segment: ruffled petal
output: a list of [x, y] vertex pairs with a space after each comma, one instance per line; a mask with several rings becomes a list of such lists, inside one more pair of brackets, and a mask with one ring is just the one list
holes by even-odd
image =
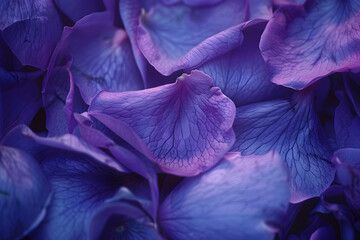
[[247, 20], [247, 1], [240, 0], [228, 0], [219, 4], [203, 8], [193, 8], [183, 4], [172, 6], [166, 6], [159, 4], [152, 7], [149, 12], [142, 14], [137, 36], [138, 44], [140, 49], [149, 62], [161, 73], [165, 75], [169, 75], [174, 72], [181, 69], [191, 69], [208, 60], [224, 53], [241, 44], [242, 38], [241, 30], [243, 25], [239, 25]]
[[289, 197], [288, 174], [279, 155], [271, 152], [262, 156], [252, 156], [244, 157], [237, 153], [230, 153], [213, 168], [205, 173], [195, 177], [183, 180], [170, 194], [164, 201], [160, 207], [159, 218], [160, 225], [172, 239], [178, 240], [187, 239], [205, 240], [220, 239], [273, 239], [277, 224], [279, 224], [287, 209]]
[[0, 30], [2, 30], [3, 37], [5, 41], [23, 65], [30, 65], [39, 68], [44, 69], [46, 68], [51, 55], [56, 45], [60, 38], [63, 27], [55, 6], [52, 1], [37, 0], [33, 1], [27, 0], [14, 1], [10, 0], [4, 0], [0, 2]]
[[[232, 125], [235, 113], [235, 108], [233, 102], [221, 93], [220, 88], [213, 87], [213, 80], [207, 75], [199, 71], [192, 71], [190, 75], [185, 74], [178, 78], [176, 83], [141, 91], [118, 93], [111, 93], [103, 92], [96, 96], [90, 106], [89, 111], [91, 115], [102, 114], [102, 118], [96, 117], [110, 129], [118, 128], [109, 121], [113, 118], [122, 121], [123, 131], [122, 137], [135, 145], [140, 152], [146, 151], [141, 145], [134, 134], [130, 135], [133, 130], [147, 146], [156, 158], [154, 159], [163, 171], [170, 173], [189, 176], [198, 174], [208, 169], [218, 162], [233, 144], [234, 136]], [[147, 157], [149, 154], [144, 153]], [[107, 120], [106, 114], [109, 116]]]
[[37, 226], [43, 220], [46, 210], [46, 208], [50, 201], [51, 192], [50, 185], [39, 165], [31, 156], [15, 148], [0, 146], [0, 220], [0, 239], [18, 239], [27, 234]]
[[314, 111], [312, 96], [305, 93], [301, 93], [295, 96], [290, 100], [276, 100], [258, 103], [253, 104], [237, 108], [237, 112], [234, 124], [234, 129], [236, 136], [236, 140], [232, 150], [241, 152], [246, 155], [259, 154], [263, 154], [271, 150], [278, 151], [289, 168], [291, 173], [291, 202], [296, 203], [315, 196], [319, 196], [331, 183], [334, 177], [334, 170], [330, 160], [332, 153], [327, 141], [323, 134], [318, 117]]
[[199, 67], [198, 69], [204, 72], [213, 78], [216, 86], [220, 87], [225, 95], [232, 99], [236, 106], [246, 105], [250, 103], [273, 99], [279, 97], [288, 95], [290, 91], [285, 88], [272, 83], [268, 74], [265, 63], [261, 55], [258, 47], [261, 34], [265, 26], [266, 22], [263, 22], [250, 26], [244, 29], [244, 40], [242, 45], [227, 53], [207, 62]]
[[327, 0], [310, 0], [302, 5], [291, 5], [278, 9], [264, 31], [260, 44], [260, 48], [268, 67], [274, 83], [297, 89], [302, 89], [321, 78], [334, 72], [347, 71], [360, 67], [360, 31], [358, 27], [360, 23], [360, 0], [349, 1]]
[[111, 16], [108, 12], [94, 13], [78, 21], [73, 28], [69, 28], [65, 29], [58, 51], [58, 59], [69, 54], [73, 57], [73, 61], [70, 69], [75, 83], [78, 87], [85, 102], [89, 104], [92, 98], [99, 92], [103, 90], [115, 92], [143, 89], [143, 83], [132, 53], [130, 43], [127, 35], [125, 31], [112, 25]]

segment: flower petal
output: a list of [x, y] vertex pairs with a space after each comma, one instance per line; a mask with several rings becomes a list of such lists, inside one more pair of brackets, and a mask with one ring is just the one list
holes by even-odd
[[174, 72], [181, 69], [190, 69], [239, 45], [242, 40], [242, 35], [241, 30], [243, 25], [238, 25], [246, 21], [247, 2], [242, 0], [228, 0], [219, 4], [203, 8], [192, 8], [183, 4], [172, 6], [165, 6], [161, 4], [157, 4], [146, 13], [142, 15], [138, 31], [138, 45], [140, 49], [149, 62], [161, 73], [165, 75], [169, 75]]
[[303, 5], [291, 5], [278, 9], [269, 23], [265, 30], [260, 43], [260, 48], [267, 64], [274, 83], [297, 89], [303, 89], [317, 80], [334, 72], [346, 71], [360, 67], [360, 31], [358, 27], [360, 23], [360, 0], [349, 1], [327, 0], [309, 0]]
[[262, 22], [244, 29], [244, 40], [241, 46], [234, 49], [227, 53], [207, 62], [199, 67], [199, 69], [213, 78], [216, 86], [220, 87], [224, 94], [233, 100], [236, 106], [245, 105], [250, 103], [273, 99], [285, 95], [290, 91], [285, 88], [272, 83], [266, 69], [265, 63], [261, 55], [258, 47], [261, 34], [265, 26], [266, 22]]
[[170, 194], [161, 205], [159, 215], [159, 222], [172, 239], [179, 240], [185, 239], [189, 240], [194, 239], [198, 240], [205, 239], [209, 240], [216, 239], [273, 239], [274, 225], [279, 224], [287, 209], [289, 197], [288, 175], [279, 155], [271, 152], [263, 156], [252, 156], [244, 157], [237, 153], [229, 153], [212, 169], [198, 176], [183, 180]]
[[299, 95], [295, 95], [292, 100], [276, 100], [257, 103], [237, 108], [237, 113], [234, 124], [234, 130], [236, 134], [236, 141], [231, 151], [238, 151], [245, 155], [259, 154], [263, 154], [271, 150], [278, 151], [289, 168], [291, 177], [291, 202], [296, 203], [315, 196], [319, 196], [331, 183], [334, 177], [334, 171], [330, 160], [332, 152], [323, 134], [318, 117], [314, 111], [312, 96], [305, 93], [300, 93]]
[[[178, 78], [176, 83], [139, 91], [119, 93], [113, 93], [101, 92], [92, 102], [89, 109], [90, 115], [106, 114], [123, 122], [124, 131], [131, 132], [131, 130], [126, 130], [126, 125], [131, 127], [148, 147], [156, 158], [156, 162], [164, 172], [189, 176], [198, 174], [208, 169], [219, 161], [223, 155], [227, 152], [233, 143], [234, 137], [232, 126], [235, 110], [233, 102], [222, 94], [219, 88], [213, 87], [213, 79], [199, 71], [193, 71], [189, 76], [185, 74]], [[116, 128], [108, 120], [108, 124], [104, 123], [110, 129]], [[139, 151], [144, 152], [141, 147]], [[132, 142], [134, 138], [130, 137]], [[124, 134], [125, 139], [128, 137]]]
[[0, 239], [18, 239], [27, 234], [39, 224], [44, 217], [46, 208], [50, 201], [51, 191], [49, 183], [37, 162], [29, 155], [15, 148], [0, 146], [0, 219], [3, 219], [0, 222]]
[[79, 20], [85, 16], [90, 14], [94, 12], [99, 12], [105, 10], [105, 9], [104, 5], [102, 1], [94, 0], [79, 0], [75, 1], [69, 0], [54, 0], [54, 1], [61, 11], [63, 11], [65, 15], [75, 22]]
[[155, 226], [151, 221], [146, 214], [136, 207], [126, 203], [121, 203], [118, 202], [114, 203], [109, 203], [103, 206], [94, 216], [91, 221], [89, 229], [89, 240], [104, 239], [118, 239], [141, 240], [159, 240], [161, 239], [154, 226]]
[[55, 6], [52, 1], [37, 0], [33, 1], [27, 0], [14, 1], [10, 0], [4, 0], [0, 2], [0, 30], [2, 30], [3, 37], [5, 41], [23, 65], [30, 65], [41, 69], [45, 69], [52, 53], [57, 43], [60, 38], [63, 27]]
[[130, 43], [127, 35], [125, 31], [112, 25], [111, 15], [106, 12], [101, 13], [94, 13], [85, 17], [77, 22], [74, 27], [65, 29], [59, 51], [58, 59], [71, 53], [73, 61], [70, 69], [75, 83], [78, 87], [85, 102], [89, 104], [92, 98], [99, 92], [103, 90], [116, 92], [143, 89], [143, 83], [132, 53]]
[[336, 136], [336, 140], [339, 148], [349, 148], [351, 147], [356, 148], [360, 148], [360, 140], [359, 136], [360, 128], [360, 117], [352, 112], [354, 112], [352, 105], [347, 97], [344, 92], [338, 91], [336, 94], [340, 101], [340, 103], [335, 111], [334, 124], [335, 132]]

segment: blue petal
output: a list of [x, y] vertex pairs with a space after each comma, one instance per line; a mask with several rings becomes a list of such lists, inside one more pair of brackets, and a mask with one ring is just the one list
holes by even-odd
[[140, 49], [149, 62], [161, 73], [165, 75], [169, 75], [175, 71], [182, 69], [192, 69], [198, 65], [231, 49], [239, 45], [242, 39], [241, 26], [233, 27], [246, 21], [247, 7], [246, 1], [240, 0], [227, 0], [216, 5], [203, 8], [192, 8], [183, 4], [172, 6], [165, 6], [161, 4], [157, 4], [150, 9], [148, 13], [143, 13], [138, 30], [138, 45]]
[[[185, 74], [178, 78], [176, 83], [146, 90], [120, 93], [113, 93], [101, 92], [93, 101], [89, 109], [90, 114], [106, 125], [109, 129], [122, 128], [122, 137], [146, 156], [150, 156], [141, 144], [141, 139], [156, 158], [154, 160], [163, 171], [179, 175], [195, 175], [208, 169], [218, 162], [229, 149], [233, 143], [234, 138], [232, 126], [235, 110], [233, 102], [221, 93], [220, 89], [212, 86], [214, 81], [207, 75], [199, 71], [192, 71], [190, 75]], [[111, 124], [111, 118], [119, 120], [122, 125], [116, 124]], [[101, 117], [95, 116], [102, 113]]]
[[238, 153], [230, 153], [217, 165], [207, 172], [195, 177], [185, 179], [176, 187], [164, 201], [160, 207], [159, 218], [160, 225], [173, 240], [189, 240], [194, 239], [198, 240], [227, 239], [273, 239], [275, 231], [274, 226], [280, 223], [287, 209], [289, 197], [288, 174], [278, 154], [271, 152], [263, 156], [253, 156], [243, 157]]
[[326, 140], [323, 135], [319, 120], [313, 108], [313, 103], [312, 96], [305, 93], [300, 93], [289, 100], [276, 100], [258, 103], [253, 104], [237, 108], [237, 114], [234, 124], [234, 129], [236, 136], [236, 140], [232, 150], [241, 152], [246, 155], [257, 154], [263, 154], [271, 150], [278, 151], [289, 168], [291, 173], [291, 202], [298, 202], [315, 196], [319, 196], [331, 183], [334, 177], [334, 170], [330, 162], [331, 154], [331, 150]]
[[155, 225], [142, 210], [127, 203], [116, 202], [114, 203], [108, 203], [101, 208], [93, 217], [89, 226], [89, 239], [93, 240], [100, 239], [111, 239], [146, 240], [159, 240], [161, 239], [155, 228]]
[[261, 34], [265, 26], [266, 22], [263, 22], [250, 26], [244, 29], [244, 40], [242, 45], [227, 53], [207, 62], [198, 68], [213, 78], [216, 86], [220, 87], [224, 94], [233, 100], [236, 106], [246, 105], [250, 103], [273, 99], [277, 97], [285, 96], [290, 92], [286, 88], [278, 86], [270, 81], [270, 77], [267, 72], [265, 63], [261, 55], [258, 47]]
[[125, 31], [112, 25], [111, 16], [106, 12], [101, 13], [94, 13], [85, 17], [77, 22], [73, 28], [67, 28], [64, 32], [61, 43], [58, 47], [58, 59], [71, 53], [73, 61], [70, 69], [72, 73], [74, 82], [78, 87], [85, 102], [89, 104], [92, 98], [99, 92], [103, 90], [115, 92], [143, 89], [143, 83], [132, 53], [130, 43], [127, 35]]
[[354, 113], [354, 108], [350, 105], [352, 105], [346, 95], [343, 92], [339, 91], [335, 93], [340, 101], [340, 103], [335, 111], [334, 124], [335, 131], [337, 143], [339, 148], [349, 148], [351, 147], [356, 148], [360, 148], [360, 140], [359, 136], [360, 128], [360, 117]]
[[2, 124], [0, 131], [0, 137], [18, 124], [30, 124], [35, 115], [41, 107], [41, 76], [42, 72], [38, 71], [38, 72], [25, 73], [21, 72], [8, 72], [0, 68], [0, 98], [2, 98], [0, 101], [1, 106], [0, 107], [0, 128]]
[[75, 1], [71, 0], [54, 0], [54, 1], [61, 11], [63, 11], [69, 18], [75, 22], [79, 20], [85, 16], [90, 14], [93, 12], [97, 12], [105, 10], [104, 6], [102, 2], [103, 1], [93, 0], [79, 0]]
[[269, 22], [262, 36], [260, 47], [263, 56], [265, 60], [274, 83], [297, 89], [302, 89], [325, 76], [335, 72], [342, 72], [360, 68], [360, 39], [359, 37], [360, 31], [358, 27], [360, 20], [360, 0], [347, 1], [331, 0], [308, 0], [302, 5], [288, 5], [281, 8], [276, 11], [273, 18]]
[[[26, 138], [33, 140], [33, 146], [38, 150], [34, 154], [41, 163], [43, 169], [50, 182], [53, 192], [53, 199], [49, 207], [43, 223], [31, 233], [31, 237], [35, 239], [86, 239], [85, 232], [89, 220], [97, 209], [108, 199], [114, 196], [118, 189], [125, 186], [133, 192], [142, 196], [150, 196], [150, 191], [146, 180], [137, 174], [124, 172], [123, 168], [119, 163], [100, 151], [81, 141], [73, 135], [65, 135], [61, 137], [53, 138], [45, 138], [37, 136], [28, 129], [24, 127], [21, 131], [22, 136], [18, 136], [17, 139]], [[6, 143], [17, 144], [10, 136]], [[14, 131], [15, 136], [19, 132]]]
[[15, 148], [0, 146], [0, 230], [0, 239], [18, 239], [27, 234], [39, 224], [44, 217], [46, 208], [50, 201], [50, 193], [51, 191], [49, 183], [37, 162], [29, 155]]
[[59, 39], [62, 31], [62, 23], [55, 7], [52, 1], [37, 0], [33, 1], [27, 0], [18, 1], [4, 0], [0, 2], [0, 30], [2, 30], [3, 37], [10, 48], [18, 58], [23, 65], [29, 65], [44, 69], [45, 69], [47, 65], [53, 50]]

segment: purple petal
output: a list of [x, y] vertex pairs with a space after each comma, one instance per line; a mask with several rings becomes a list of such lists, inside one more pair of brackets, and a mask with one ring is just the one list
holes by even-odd
[[157, 213], [158, 195], [158, 187], [157, 176], [155, 172], [153, 167], [146, 161], [129, 150], [121, 146], [117, 145], [114, 141], [104, 134], [105, 131], [100, 131], [97, 129], [91, 127], [93, 124], [92, 120], [84, 114], [80, 115], [75, 113], [75, 118], [78, 122], [78, 128], [81, 135], [86, 141], [95, 146], [107, 149], [116, 157], [118, 161], [131, 170], [136, 173], [142, 176], [148, 180], [151, 191], [152, 203], [150, 206], [145, 206], [145, 207], [155, 220]]
[[360, 149], [342, 149], [334, 154], [334, 161], [336, 165], [336, 178], [339, 183], [344, 186], [344, 191], [346, 198], [352, 207], [360, 214], [360, 159], [359, 161], [360, 153]]
[[339, 148], [347, 148], [349, 147], [360, 148], [360, 140], [359, 136], [360, 128], [360, 117], [352, 112], [354, 112], [350, 102], [347, 97], [343, 92], [339, 91], [335, 93], [340, 101], [340, 103], [335, 111], [334, 124], [335, 131], [337, 143]]
[[50, 201], [51, 192], [50, 185], [37, 162], [29, 155], [15, 148], [0, 146], [0, 230], [0, 239], [18, 239], [27, 234], [41, 222], [46, 212], [46, 208]]
[[274, 83], [297, 89], [303, 89], [317, 80], [334, 72], [347, 71], [360, 67], [360, 39], [359, 37], [360, 31], [358, 27], [360, 20], [360, 0], [349, 1], [327, 0], [329, 1], [309, 0], [303, 5], [291, 5], [278, 9], [264, 31], [260, 45], [263, 56], [266, 61]]
[[[185, 74], [178, 78], [176, 83], [139, 91], [119, 93], [113, 93], [101, 92], [92, 102], [89, 109], [90, 114], [107, 114], [112, 118], [117, 119], [123, 122], [124, 131], [126, 132], [126, 125], [130, 126], [139, 136], [156, 158], [156, 162], [164, 172], [189, 176], [198, 174], [208, 169], [218, 162], [233, 144], [234, 136], [232, 128], [235, 108], [231, 100], [222, 94], [219, 88], [213, 87], [213, 79], [199, 71], [192, 71], [190, 75]], [[116, 128], [116, 126], [104, 123], [111, 129]]]
[[73, 61], [70, 69], [75, 83], [79, 88], [84, 101], [89, 104], [92, 98], [99, 92], [103, 90], [115, 92], [143, 89], [143, 85], [142, 80], [133, 57], [129, 40], [125, 31], [121, 29], [117, 29], [112, 23], [110, 14], [105, 12], [101, 13], [94, 13], [85, 17], [76, 23], [74, 27], [65, 29], [61, 44], [58, 49], [59, 53], [58, 59], [67, 54], [72, 54]]
[[53, 50], [59, 39], [62, 31], [62, 23], [55, 7], [52, 1], [37, 0], [33, 1], [25, 0], [18, 1], [6, 0], [0, 1], [0, 30], [2, 30], [3, 37], [5, 41], [23, 65], [30, 65], [38, 68], [45, 69], [47, 65]]
[[278, 86], [272, 83], [266, 69], [265, 63], [260, 53], [258, 46], [261, 34], [265, 26], [265, 22], [264, 22], [245, 28], [244, 31], [244, 40], [242, 45], [227, 53], [207, 62], [198, 68], [213, 78], [216, 86], [220, 87], [224, 94], [233, 100], [236, 106], [245, 105], [250, 103], [273, 99], [280, 96], [285, 95], [289, 92], [286, 88]]
[[97, 209], [108, 199], [112, 197], [122, 187], [126, 187], [131, 191], [143, 197], [150, 197], [150, 191], [146, 180], [137, 174], [124, 171], [124, 168], [116, 161], [96, 148], [94, 148], [72, 135], [65, 135], [60, 137], [50, 138], [40, 137], [31, 132], [28, 128], [19, 128], [12, 132], [14, 136], [9, 136], [5, 143], [14, 145], [19, 144], [13, 140], [26, 138], [33, 141], [31, 149], [37, 149], [32, 154], [36, 155], [38, 160], [41, 164], [46, 176], [49, 178], [53, 192], [53, 200], [49, 207], [44, 221], [30, 236], [35, 239], [85, 239], [84, 233], [89, 220]]
[[103, 206], [93, 217], [89, 226], [89, 240], [104, 239], [120, 239], [143, 240], [152, 240], [161, 239], [156, 230], [154, 223], [150, 220], [146, 214], [136, 207], [126, 203], [121, 203], [109, 203]]
[[237, 108], [237, 112], [234, 124], [234, 130], [236, 134], [236, 140], [232, 150], [240, 152], [245, 155], [259, 154], [263, 154], [271, 150], [278, 151], [289, 168], [291, 175], [291, 202], [296, 203], [315, 196], [319, 196], [331, 183], [334, 177], [334, 170], [331, 164], [330, 160], [332, 152], [323, 134], [318, 117], [314, 111], [312, 96], [305, 93], [300, 93], [299, 95], [295, 95], [292, 100], [276, 100], [257, 103]]
[[0, 68], [0, 76], [1, 80], [0, 87], [0, 106], [0, 128], [0, 137], [4, 132], [4, 134], [14, 127], [19, 124], [30, 124], [35, 115], [41, 107], [41, 76], [42, 72], [38, 71], [38, 72], [25, 73], [19, 72], [7, 72]]
[[287, 209], [289, 197], [288, 174], [278, 154], [271, 152], [263, 156], [253, 156], [243, 157], [238, 153], [230, 153], [217, 165], [207, 172], [195, 177], [183, 180], [170, 194], [161, 205], [159, 215], [159, 222], [164, 230], [175, 240], [185, 239], [189, 240], [194, 239], [198, 240], [205, 239], [209, 240], [216, 239], [272, 239], [275, 232], [274, 224], [279, 224]]
[[272, 5], [272, 0], [250, 0], [249, 3], [250, 16], [249, 19], [257, 19], [255, 18], [264, 19], [269, 19], [273, 16]]
[[247, 5], [245, 0], [228, 0], [216, 5], [203, 8], [192, 8], [182, 4], [169, 7], [159, 4], [150, 9], [149, 12], [142, 15], [137, 35], [138, 45], [140, 49], [149, 62], [161, 73], [165, 75], [169, 75], [174, 72], [181, 69], [190, 69], [212, 58], [222, 54], [239, 45], [242, 40], [242, 35], [241, 30], [244, 25], [238, 25], [246, 20]]
[[360, 169], [360, 149], [354, 148], [343, 148], [345, 149], [340, 149], [334, 153], [334, 158], [338, 158], [342, 163], [348, 164]]
[[105, 10], [104, 6], [102, 2], [103, 1], [95, 0], [79, 0], [75, 1], [71, 0], [54, 0], [54, 1], [61, 11], [63, 11], [65, 15], [66, 15], [72, 20], [75, 22], [79, 20], [85, 16], [90, 14], [94, 12], [99, 12]]
[[128, 33], [131, 44], [134, 57], [140, 72], [143, 79], [144, 86], [147, 88], [154, 87], [174, 82], [172, 80], [181, 74], [175, 73], [169, 76], [164, 76], [158, 72], [157, 72], [155, 68], [149, 64], [149, 63], [145, 58], [139, 48], [137, 40], [138, 32], [139, 18], [141, 14], [142, 9], [146, 8], [145, 4], [151, 5], [152, 2], [147, 0], [142, 2], [141, 4], [139, 0], [121, 0], [119, 5], [119, 9], [122, 20], [127, 33]]
[[225, 0], [162, 0], [163, 3], [168, 5], [172, 5], [177, 4], [182, 2], [183, 3], [189, 6], [198, 7], [203, 6], [214, 5], [224, 1]]

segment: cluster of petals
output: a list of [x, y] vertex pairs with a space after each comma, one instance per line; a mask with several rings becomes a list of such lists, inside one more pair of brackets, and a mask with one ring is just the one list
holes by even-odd
[[80, 240], [95, 239], [154, 240], [197, 240], [278, 239], [282, 240], [319, 239], [359, 239], [360, 233], [360, 0], [51, 0], [0, 0], [0, 239]]

